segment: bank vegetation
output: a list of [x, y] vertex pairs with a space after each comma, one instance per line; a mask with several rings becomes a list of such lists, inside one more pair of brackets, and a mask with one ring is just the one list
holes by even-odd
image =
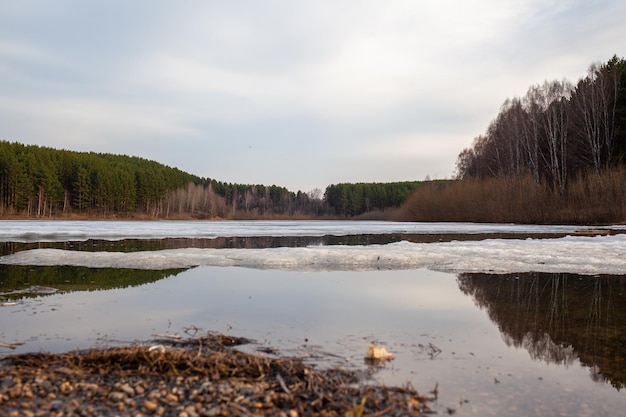
[[475, 138], [471, 147], [463, 150], [457, 158], [456, 180], [422, 187], [409, 198], [395, 217], [406, 220], [541, 223], [615, 223], [626, 221], [626, 61], [615, 56], [604, 64], [594, 64], [589, 67], [588, 74], [575, 85], [566, 80], [549, 81], [530, 87], [524, 97], [505, 100], [497, 117], [490, 124], [485, 133]]

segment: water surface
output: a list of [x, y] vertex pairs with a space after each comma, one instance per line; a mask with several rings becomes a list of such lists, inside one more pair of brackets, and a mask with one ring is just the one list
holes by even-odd
[[[459, 415], [619, 415], [626, 403], [623, 387], [626, 382], [626, 311], [624, 275], [529, 272], [491, 273], [487, 271], [451, 273], [427, 269], [335, 270], [264, 269], [209, 266], [173, 269], [142, 269], [54, 265], [48, 266], [0, 264], [0, 342], [21, 343], [14, 351], [0, 350], [0, 355], [16, 352], [49, 351], [150, 342], [155, 333], [188, 334], [212, 330], [255, 339], [243, 350], [303, 357], [314, 366], [336, 366], [372, 370], [373, 381], [393, 386], [409, 383], [423, 393], [439, 386], [438, 412], [445, 415], [451, 408]], [[88, 240], [78, 243], [59, 242], [69, 251], [91, 252], [150, 252], [155, 256], [174, 256], [182, 252], [160, 252], [165, 246], [214, 241], [177, 239], [172, 240], [154, 239]], [[286, 246], [309, 245], [346, 247], [335, 237], [318, 237], [294, 236], [291, 242], [278, 236], [253, 238], [254, 247], [264, 238], [275, 255], [293, 256]], [[523, 236], [518, 247], [531, 247], [535, 241], [546, 250], [558, 245], [570, 252], [581, 242], [599, 250], [606, 241], [601, 238], [536, 237], [529, 241]], [[374, 366], [364, 362], [365, 348], [371, 343], [383, 345], [395, 355], [394, 361]], [[387, 239], [388, 232], [350, 235], [353, 245], [381, 245], [391, 251], [385, 242], [370, 240]], [[221, 237], [244, 256], [249, 245], [239, 239]], [[459, 253], [468, 250], [459, 240], [448, 243]], [[501, 240], [493, 238], [484, 240], [484, 249]], [[33, 249], [13, 244], [12, 253]], [[42, 295], [41, 287], [58, 291]]]

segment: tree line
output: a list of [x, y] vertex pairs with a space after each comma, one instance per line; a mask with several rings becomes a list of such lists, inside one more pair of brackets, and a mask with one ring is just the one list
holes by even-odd
[[5, 141], [0, 141], [0, 215], [22, 215], [40, 217], [74, 213], [93, 215], [127, 215], [138, 213], [159, 217], [184, 213], [202, 214], [208, 216], [225, 216], [234, 210], [259, 208], [264, 211], [287, 212], [298, 208], [305, 196], [289, 192], [286, 188], [274, 186], [269, 187], [226, 183], [193, 175], [157, 162], [137, 157], [101, 153], [69, 151]]
[[330, 185], [326, 188], [324, 197], [331, 214], [347, 217], [356, 216], [374, 211], [382, 212], [387, 209], [400, 207], [404, 201], [423, 183], [418, 181], [408, 181], [404, 182], [378, 183], [342, 183]]
[[323, 212], [323, 201], [315, 197], [315, 192], [293, 192], [282, 186], [249, 185], [225, 183], [214, 180], [201, 179], [197, 181], [189, 182], [185, 186], [169, 191], [163, 201], [164, 210], [157, 214], [166, 217], [185, 215], [197, 218], [274, 218], [317, 215]]
[[151, 217], [174, 218], [258, 218], [352, 216], [375, 210], [381, 211], [389, 207], [398, 207], [416, 186], [417, 182], [377, 184], [341, 184], [328, 186], [325, 193], [318, 189], [308, 192], [293, 192], [283, 187], [274, 185], [234, 184], [196, 176], [157, 162], [137, 157], [102, 153], [69, 151], [0, 140], [0, 216], [54, 217], [75, 215], [112, 217], [117, 216], [130, 217], [139, 215]]
[[471, 147], [463, 150], [457, 158], [456, 173], [458, 178], [517, 177], [529, 175], [538, 183], [545, 182], [561, 194], [565, 194], [569, 180], [591, 170], [599, 173], [603, 170], [623, 164], [626, 157], [626, 60], [615, 56], [603, 64], [593, 64], [589, 67], [587, 75], [575, 85], [564, 79], [531, 86], [524, 97], [505, 100], [497, 117], [490, 124], [485, 133], [475, 138]]
[[139, 210], [152, 211], [167, 191], [181, 186], [195, 178], [175, 168], [166, 167], [142, 158], [107, 154], [85, 153], [0, 141], [0, 214], [23, 214], [40, 217], [60, 213], [82, 212], [115, 213], [127, 213]]
[[591, 64], [586, 75], [575, 86], [566, 80], [546, 82], [530, 87], [524, 97], [506, 100], [497, 116], [489, 125], [485, 133], [475, 138], [471, 147], [465, 149], [459, 154], [456, 165], [456, 179], [449, 181], [429, 184], [416, 190], [393, 216], [397, 220], [430, 221], [449, 221], [592, 224], [607, 224], [623, 222], [626, 218], [626, 61], [615, 56], [603, 64]]

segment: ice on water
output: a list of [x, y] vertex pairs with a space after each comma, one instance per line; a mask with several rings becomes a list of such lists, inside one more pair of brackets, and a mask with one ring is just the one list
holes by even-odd
[[[166, 269], [199, 266], [235, 266], [268, 269], [286, 269], [307, 271], [338, 270], [414, 269], [421, 268], [452, 272], [564, 272], [590, 275], [626, 273], [626, 234], [609, 236], [569, 236], [553, 239], [489, 239], [477, 241], [459, 241], [428, 243], [397, 242], [383, 245], [286, 247], [262, 249], [206, 249], [190, 248], [127, 253], [113, 252], [87, 252], [52, 249], [37, 249], [20, 252], [0, 258], [1, 264], [36, 265], [69, 265], [102, 268]], [[33, 222], [9, 222], [1, 228], [0, 237], [3, 241], [15, 241], [70, 240], [78, 237], [113, 240], [131, 238], [246, 236], [310, 236], [388, 233], [571, 233], [577, 228], [566, 226], [487, 225], [444, 223], [342, 222], [273, 222], [41, 222], [34, 227]]]
[[193, 238], [279, 236], [339, 236], [365, 234], [389, 234], [393, 233], [416, 234], [474, 234], [497, 233], [519, 234], [540, 233], [570, 233], [581, 227], [555, 225], [551, 226], [502, 224], [456, 223], [390, 222], [378, 221], [35, 221], [0, 221], [0, 242], [48, 242], [81, 241], [92, 239], [111, 240], [134, 239]]

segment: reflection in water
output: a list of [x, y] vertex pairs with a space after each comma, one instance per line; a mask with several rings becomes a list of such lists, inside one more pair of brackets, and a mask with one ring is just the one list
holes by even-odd
[[561, 273], [557, 274], [535, 273], [498, 275], [492, 274], [466, 273], [457, 276], [459, 287], [464, 293], [473, 297], [477, 306], [487, 311], [492, 321], [499, 327], [505, 341], [509, 346], [522, 347], [528, 351], [533, 359], [553, 363], [570, 365], [577, 359], [591, 370], [592, 379], [599, 381], [608, 381], [619, 390], [626, 385], [626, 304], [623, 299], [626, 294], [626, 276], [602, 276], [592, 277]]
[[202, 248], [219, 249], [223, 248], [254, 249], [284, 247], [302, 247], [310, 245], [334, 245], [383, 244], [403, 240], [401, 235], [356, 235], [354, 236], [334, 236], [314, 237], [298, 236], [274, 237], [270, 236], [252, 237], [218, 237], [210, 239], [186, 238], [144, 239], [126, 239], [114, 241], [104, 240], [96, 240], [57, 242], [22, 243], [16, 242], [0, 242], [0, 256], [8, 255], [25, 250], [44, 248], [95, 252], [99, 251], [127, 253], [141, 251], [152, 251], [169, 249], [192, 248]]
[[183, 272], [186, 269], [158, 270], [138, 270], [105, 268], [99, 269], [83, 267], [63, 266], [33, 267], [27, 266], [0, 265], [0, 300], [13, 300], [55, 293], [49, 289], [54, 289], [65, 292], [102, 290], [137, 286], [157, 281]]

